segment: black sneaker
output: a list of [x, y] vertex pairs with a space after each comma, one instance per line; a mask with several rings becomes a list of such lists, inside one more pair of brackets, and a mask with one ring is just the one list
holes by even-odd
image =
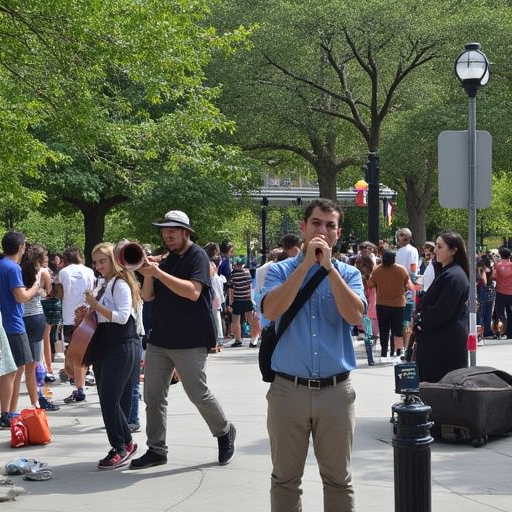
[[167, 456], [158, 454], [152, 450], [148, 450], [143, 456], [137, 459], [132, 459], [130, 463], [129, 469], [133, 470], [144, 469], [149, 468], [154, 466], [163, 465], [167, 463]]
[[78, 402], [85, 401], [86, 397], [85, 392], [84, 394], [83, 388], [77, 388], [79, 389], [73, 391], [70, 396], [64, 399], [64, 403], [68, 404]]
[[1, 413], [0, 420], [0, 429], [10, 429], [11, 423], [11, 421], [8, 415], [8, 413]]
[[48, 383], [54, 383], [56, 380], [55, 375], [54, 377], [53, 373], [47, 373], [44, 379], [45, 382]]
[[60, 410], [60, 407], [56, 405], [52, 402], [46, 399], [46, 398], [42, 396], [38, 399], [40, 407], [46, 411], [56, 411]]
[[218, 460], [220, 465], [227, 465], [233, 458], [235, 454], [235, 447], [234, 443], [236, 436], [236, 430], [233, 424], [230, 424], [230, 429], [225, 435], [218, 437], [218, 445], [219, 449]]
[[234, 341], [230, 346], [231, 348], [235, 347], [239, 347], [243, 345], [242, 341], [238, 340]]

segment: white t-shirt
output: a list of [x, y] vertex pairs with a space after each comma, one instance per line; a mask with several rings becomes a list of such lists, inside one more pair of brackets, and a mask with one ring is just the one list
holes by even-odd
[[[396, 263], [402, 265], [406, 268], [410, 275], [418, 273], [419, 267], [419, 255], [417, 250], [413, 245], [408, 244], [399, 249], [396, 255]], [[414, 267], [411, 266], [414, 265]]]
[[423, 290], [426, 292], [436, 277], [435, 274], [434, 266], [430, 261], [425, 269], [423, 277]]
[[256, 269], [255, 275], [256, 285], [255, 290], [258, 294], [259, 295], [260, 294], [262, 289], [263, 289], [265, 277], [269, 267], [275, 262], [271, 260], [265, 263]]
[[220, 309], [222, 304], [224, 301], [224, 297], [223, 280], [224, 276], [221, 276], [215, 273], [211, 278], [212, 285], [212, 289], [214, 294], [214, 297], [212, 301], [212, 310], [216, 311]]
[[93, 290], [95, 283], [95, 276], [92, 269], [82, 264], [70, 264], [60, 270], [58, 276], [58, 281], [63, 289], [62, 307], [63, 325], [74, 325], [75, 310], [82, 305], [86, 305], [84, 293], [87, 290]]

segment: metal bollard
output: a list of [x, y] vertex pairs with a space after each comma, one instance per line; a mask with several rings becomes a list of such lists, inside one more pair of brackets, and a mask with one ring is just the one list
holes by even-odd
[[434, 440], [430, 433], [430, 429], [433, 424], [428, 418], [432, 408], [424, 403], [415, 395], [406, 394], [403, 401], [392, 406], [393, 439], [392, 444], [394, 448], [394, 476], [395, 512], [431, 512], [431, 459], [430, 446]]

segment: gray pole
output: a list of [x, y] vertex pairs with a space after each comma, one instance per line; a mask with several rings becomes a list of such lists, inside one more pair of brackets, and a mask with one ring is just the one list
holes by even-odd
[[468, 216], [468, 248], [469, 270], [469, 350], [470, 366], [476, 366], [476, 342], [477, 336], [476, 309], [476, 225], [477, 221], [476, 216], [476, 144], [476, 95], [469, 95], [469, 130], [468, 134], [469, 140], [469, 193]]
[[380, 234], [379, 235], [380, 221], [380, 200], [379, 165], [379, 158], [377, 152], [369, 152], [368, 154], [367, 173], [366, 180], [368, 184], [368, 194], [367, 198], [368, 202], [368, 240], [377, 245], [378, 245]]

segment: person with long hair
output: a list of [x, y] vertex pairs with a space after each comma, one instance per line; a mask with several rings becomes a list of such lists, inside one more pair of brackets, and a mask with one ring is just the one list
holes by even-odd
[[141, 302], [140, 287], [134, 274], [120, 267], [114, 256], [114, 245], [110, 243], [100, 243], [93, 248], [92, 253], [93, 264], [97, 272], [102, 275], [105, 281], [104, 287], [95, 295], [91, 290], [85, 291], [85, 299], [90, 308], [97, 313], [98, 325], [85, 357], [86, 361], [92, 363], [95, 376], [103, 420], [111, 447], [106, 457], [99, 461], [97, 469], [108, 470], [123, 466], [137, 450], [137, 444], [133, 442], [131, 430], [128, 421], [132, 399], [133, 377], [139, 368], [140, 354], [137, 327], [141, 311]]
[[[34, 360], [33, 367], [26, 365], [25, 373], [34, 372], [37, 365], [43, 361], [44, 357], [44, 339], [46, 324], [46, 320], [41, 301], [51, 290], [51, 280], [49, 274], [42, 271], [47, 251], [41, 244], [26, 244], [26, 250], [22, 257], [20, 264], [22, 271], [22, 276], [26, 287], [29, 288], [37, 282], [39, 285], [39, 291], [30, 300], [25, 303], [23, 318], [27, 335], [29, 339], [31, 349]], [[40, 394], [38, 401], [38, 405], [48, 411], [56, 411], [60, 408]], [[15, 384], [15, 396], [18, 395], [20, 381], [22, 372], [18, 372]], [[35, 389], [31, 389], [28, 393], [32, 396], [37, 393], [37, 385]], [[26, 381], [28, 386], [33, 387], [34, 383], [31, 378]]]
[[452, 231], [444, 231], [437, 237], [435, 249], [436, 263], [441, 269], [432, 284], [422, 296], [414, 317], [414, 328], [417, 346], [416, 362], [418, 366], [420, 381], [437, 382], [450, 371], [468, 366], [467, 342], [468, 334], [468, 309], [467, 304], [469, 292], [469, 266], [466, 246], [460, 234]]

